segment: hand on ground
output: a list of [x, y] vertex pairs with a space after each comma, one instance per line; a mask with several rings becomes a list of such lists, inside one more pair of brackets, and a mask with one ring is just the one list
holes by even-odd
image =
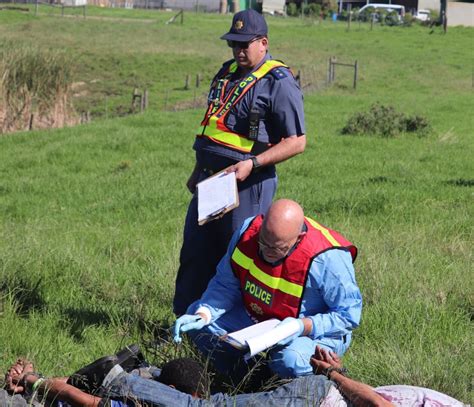
[[10, 367], [5, 376], [6, 390], [11, 393], [16, 393], [21, 394], [25, 392], [25, 387], [23, 381], [25, 375], [34, 371], [33, 364], [27, 360], [22, 358], [20, 358]]

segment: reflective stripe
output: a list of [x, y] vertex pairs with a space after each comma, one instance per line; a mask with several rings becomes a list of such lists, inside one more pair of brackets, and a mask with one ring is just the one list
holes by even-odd
[[341, 245], [331, 234], [329, 230], [310, 218], [306, 218], [306, 219], [313, 227], [321, 232], [324, 236], [332, 245], [336, 247], [340, 247]]
[[[243, 137], [236, 133], [228, 132], [218, 129], [216, 123], [218, 119], [214, 116], [210, 118], [209, 123], [205, 130], [205, 135], [223, 143], [231, 145], [243, 151], [250, 152], [255, 142]], [[202, 134], [205, 126], [201, 126], [198, 134]]]
[[254, 76], [258, 79], [262, 78], [265, 75], [271, 70], [277, 67], [286, 67], [286, 65], [279, 61], [275, 60], [268, 60], [259, 68], [254, 72], [251, 74]]
[[[286, 67], [284, 63], [274, 60], [268, 60], [259, 68], [235, 86], [233, 91], [227, 97], [220, 109], [216, 110], [216, 106], [208, 110], [209, 116], [203, 120], [203, 122], [197, 133], [198, 136], [208, 137], [217, 142], [246, 153], [250, 153], [254, 144], [254, 140], [249, 140], [246, 135], [239, 134], [231, 131], [226, 126], [224, 121], [232, 106], [234, 106], [240, 99], [256, 82], [267, 74], [273, 69], [279, 67]], [[235, 61], [229, 66], [229, 73], [235, 72], [238, 66]], [[220, 101], [220, 93], [218, 98]]]
[[232, 255], [232, 260], [241, 267], [249, 271], [249, 272], [254, 278], [263, 283], [270, 288], [278, 290], [286, 294], [301, 298], [303, 291], [303, 287], [297, 284], [288, 281], [282, 278], [274, 277], [269, 275], [260, 269], [254, 264], [253, 260], [244, 254], [236, 247]]

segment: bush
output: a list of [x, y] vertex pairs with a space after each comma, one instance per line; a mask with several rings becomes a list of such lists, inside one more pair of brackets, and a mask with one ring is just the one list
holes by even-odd
[[403, 18], [403, 25], [408, 26], [412, 26], [413, 24], [416, 20], [410, 12], [406, 12]]
[[320, 4], [312, 3], [308, 5], [307, 10], [309, 16], [315, 17], [319, 17], [319, 16], [321, 12], [321, 6]]
[[299, 15], [299, 11], [297, 5], [294, 3], [288, 3], [286, 11], [288, 16], [296, 17]]
[[372, 17], [372, 15], [375, 11], [375, 8], [373, 7], [368, 7], [361, 12], [359, 13], [359, 17], [361, 20], [362, 21], [371, 21]]
[[426, 134], [430, 127], [426, 118], [419, 116], [408, 116], [402, 113], [396, 111], [394, 107], [390, 106], [386, 106], [377, 103], [372, 105], [368, 112], [361, 112], [356, 114], [349, 119], [346, 125], [342, 130], [342, 134], [357, 135], [363, 135], [367, 134], [378, 135], [384, 137], [393, 137], [403, 132], [417, 132], [421, 135]]

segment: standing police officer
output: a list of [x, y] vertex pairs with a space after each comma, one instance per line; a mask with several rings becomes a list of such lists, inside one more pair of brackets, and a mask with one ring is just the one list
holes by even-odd
[[[185, 313], [188, 306], [202, 295], [215, 272], [217, 264], [225, 252], [233, 233], [246, 218], [268, 211], [277, 187], [276, 164], [304, 151], [306, 143], [302, 93], [291, 72], [285, 64], [272, 58], [268, 52], [268, 29], [264, 17], [253, 9], [235, 13], [229, 32], [222, 36], [232, 50], [234, 59], [226, 62], [214, 78], [208, 97], [208, 107], [193, 147], [196, 152], [196, 164], [186, 186], [194, 194], [187, 212], [173, 307], [175, 314], [180, 315]], [[194, 192], [198, 182], [225, 168], [235, 172], [238, 183], [240, 205], [221, 219], [199, 226], [197, 220], [197, 197]]]

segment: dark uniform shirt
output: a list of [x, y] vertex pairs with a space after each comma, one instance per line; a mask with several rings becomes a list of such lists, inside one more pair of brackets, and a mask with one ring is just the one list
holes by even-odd
[[[303, 99], [302, 93], [297, 83], [289, 69], [282, 67], [273, 70], [258, 81], [230, 111], [226, 118], [227, 128], [240, 134], [249, 134], [249, 116], [251, 108], [258, 108], [260, 115], [258, 141], [265, 143], [276, 144], [286, 137], [294, 135], [300, 136], [305, 134], [304, 122]], [[240, 161], [247, 159], [252, 155], [233, 150], [213, 142], [203, 137], [197, 137], [193, 147], [196, 151], [196, 160], [201, 167], [219, 170]], [[238, 72], [231, 77], [225, 91], [225, 98], [236, 84], [241, 81]], [[215, 78], [220, 78], [232, 61], [227, 61]], [[208, 98], [209, 104], [214, 97], [215, 88], [211, 88]], [[260, 67], [266, 60], [272, 59], [268, 53], [263, 61], [255, 67], [254, 71]]]

